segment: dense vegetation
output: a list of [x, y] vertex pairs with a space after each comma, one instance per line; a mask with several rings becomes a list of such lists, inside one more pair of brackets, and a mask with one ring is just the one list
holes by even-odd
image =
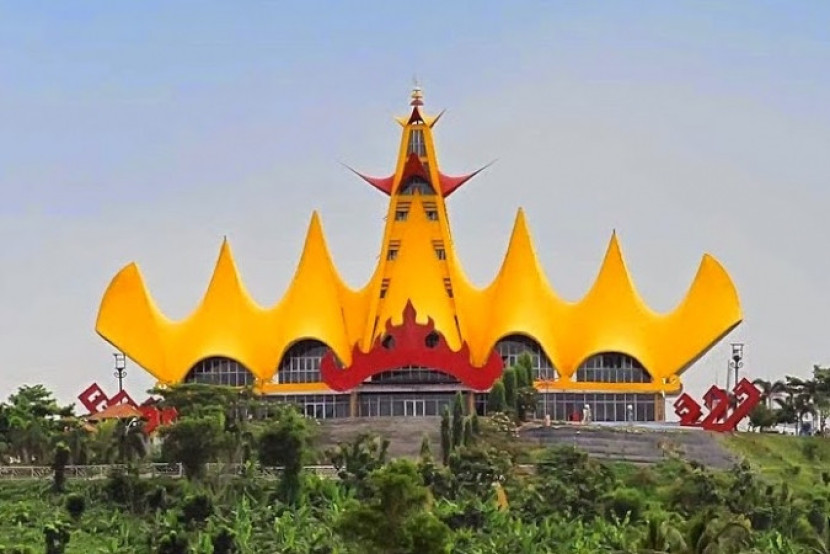
[[[147, 444], [139, 427], [128, 422], [104, 422], [91, 432], [42, 387], [23, 387], [0, 407], [0, 453], [5, 463], [38, 463], [51, 465], [51, 480], [3, 481], [0, 490], [0, 553], [273, 553], [559, 553], [817, 553], [830, 552], [828, 513], [830, 481], [819, 468], [830, 459], [830, 450], [822, 439], [741, 434], [725, 439], [754, 459], [769, 461], [776, 450], [785, 451], [789, 471], [760, 471], [745, 463], [720, 474], [675, 458], [651, 467], [601, 463], [570, 447], [529, 451], [515, 438], [515, 425], [535, 401], [523, 375], [495, 387], [505, 413], [487, 419], [466, 415], [460, 397], [442, 419], [441, 451], [432, 454], [428, 440], [423, 442], [419, 460], [388, 460], [385, 440], [368, 434], [323, 453], [314, 447], [315, 424], [288, 407], [263, 404], [243, 392], [206, 386], [185, 386], [163, 392], [163, 403], [179, 408], [180, 418], [161, 432], [162, 444]], [[123, 463], [101, 480], [66, 479], [67, 464]], [[182, 463], [185, 478], [148, 478], [141, 465], [145, 460]], [[319, 476], [304, 469], [309, 461], [334, 464], [338, 479]], [[212, 471], [208, 462], [236, 463], [234, 473]]]

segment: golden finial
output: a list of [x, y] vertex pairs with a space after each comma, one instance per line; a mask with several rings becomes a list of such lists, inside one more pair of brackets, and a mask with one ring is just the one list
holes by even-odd
[[410, 103], [411, 106], [424, 106], [423, 95], [422, 90], [418, 83], [417, 77], [413, 77], [413, 82], [414, 84], [411, 96], [412, 99]]

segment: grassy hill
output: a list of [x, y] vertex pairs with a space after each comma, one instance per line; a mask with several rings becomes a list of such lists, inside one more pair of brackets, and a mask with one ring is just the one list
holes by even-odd
[[774, 482], [787, 482], [790, 487], [805, 490], [813, 489], [818, 484], [823, 485], [830, 481], [830, 440], [818, 437], [800, 437], [784, 435], [757, 433], [735, 433], [719, 436], [720, 440], [724, 446], [750, 463], [753, 468], [766, 478]]

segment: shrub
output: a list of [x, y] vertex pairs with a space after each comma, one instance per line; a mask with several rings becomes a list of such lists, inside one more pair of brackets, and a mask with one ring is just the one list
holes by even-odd
[[168, 503], [167, 490], [162, 486], [156, 486], [155, 488], [147, 493], [145, 497], [145, 505], [151, 510], [156, 511], [165, 509]]
[[645, 503], [644, 499], [638, 490], [631, 488], [621, 488], [614, 491], [610, 496], [608, 506], [609, 514], [621, 521], [627, 518], [630, 523], [638, 522], [642, 515]]
[[73, 519], [80, 519], [84, 512], [86, 507], [86, 500], [84, 496], [77, 493], [72, 493], [66, 499], [65, 506], [67, 511]]
[[238, 550], [234, 531], [228, 527], [223, 525], [212, 539], [212, 544], [213, 554], [235, 554]]
[[208, 519], [212, 514], [214, 509], [213, 502], [210, 496], [204, 493], [199, 493], [186, 498], [182, 506], [182, 519], [187, 523], [202, 523]]

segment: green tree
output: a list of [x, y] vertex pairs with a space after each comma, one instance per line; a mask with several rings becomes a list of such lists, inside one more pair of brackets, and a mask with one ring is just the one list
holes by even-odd
[[442, 461], [444, 465], [448, 465], [450, 455], [452, 448], [452, 433], [450, 425], [450, 420], [449, 409], [445, 406], [442, 412], [440, 429], [441, 443]]
[[346, 486], [357, 490], [360, 495], [365, 492], [365, 481], [372, 472], [384, 466], [387, 462], [387, 452], [389, 444], [388, 440], [371, 433], [361, 433], [350, 443], [342, 443], [328, 452], [328, 457], [335, 468], [342, 483]]
[[59, 406], [52, 393], [42, 385], [29, 386], [25, 385], [9, 397], [8, 402], [0, 407], [0, 433], [5, 437], [4, 442], [8, 445], [7, 450], [9, 455], [20, 459], [22, 463], [29, 464], [36, 463], [43, 464], [47, 463], [53, 441], [63, 430], [65, 419], [72, 417], [73, 406]]
[[300, 491], [300, 475], [302, 471], [304, 461], [308, 455], [310, 432], [306, 419], [293, 409], [289, 408], [283, 410], [276, 422], [269, 425], [260, 436], [258, 446], [259, 462], [265, 466], [282, 466], [281, 487], [282, 497], [288, 503], [295, 503]]
[[508, 409], [514, 411], [516, 410], [517, 398], [517, 391], [518, 389], [517, 384], [516, 371], [512, 368], [508, 368], [503, 371], [502, 380], [504, 384], [506, 404]]
[[533, 363], [532, 359], [528, 353], [524, 351], [518, 358], [514, 367], [517, 373], [517, 376], [521, 375], [521, 383], [518, 387], [532, 387], [534, 382], [534, 378]]
[[507, 411], [507, 403], [505, 386], [503, 381], [500, 377], [494, 383], [488, 395], [488, 411], [491, 413], [502, 413]]
[[204, 475], [206, 464], [217, 457], [222, 441], [222, 429], [219, 419], [214, 416], [202, 416], [200, 417], [182, 417], [171, 425], [163, 428], [161, 432], [164, 440], [162, 446], [162, 457], [169, 462], [177, 462], [182, 464], [186, 476], [191, 479], [198, 479]]
[[462, 444], [463, 440], [464, 424], [464, 401], [462, 393], [460, 391], [455, 394], [453, 403], [452, 424], [452, 446], [455, 448]]
[[760, 403], [753, 408], [749, 415], [749, 422], [751, 427], [763, 431], [775, 425], [776, 421], [775, 413], [764, 403]]
[[420, 456], [421, 460], [431, 460], [432, 456], [429, 437], [426, 433], [423, 434], [420, 449]]
[[470, 446], [473, 442], [473, 431], [471, 418], [467, 417], [464, 421], [464, 427], [462, 444], [465, 446]]
[[397, 460], [373, 473], [369, 478], [370, 495], [368, 500], [351, 502], [335, 524], [336, 531], [346, 542], [357, 550], [371, 554], [393, 554], [440, 553], [449, 552], [451, 535], [449, 528], [429, 511], [429, 493], [423, 482], [416, 466], [407, 460]]
[[473, 412], [470, 417], [471, 418], [471, 422], [472, 434], [475, 436], [479, 436], [481, 433], [480, 423], [476, 412]]
[[68, 463], [70, 456], [70, 451], [67, 445], [60, 441], [56, 446], [54, 456], [52, 468], [53, 468], [53, 487], [55, 491], [60, 492], [64, 491], [66, 477], [65, 476], [66, 466]]

